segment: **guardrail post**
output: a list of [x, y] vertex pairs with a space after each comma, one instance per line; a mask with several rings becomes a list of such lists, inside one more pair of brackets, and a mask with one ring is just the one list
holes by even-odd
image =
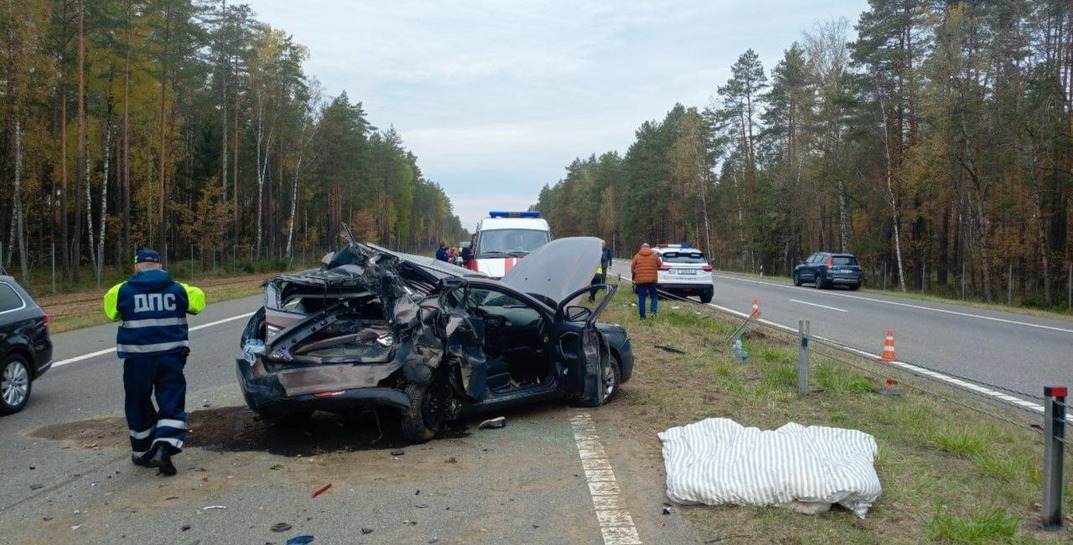
[[799, 353], [797, 370], [798, 390], [800, 395], [806, 395], [809, 391], [809, 348], [808, 344], [810, 331], [810, 323], [806, 320], [799, 320]]
[[1062, 508], [1064, 448], [1066, 410], [1065, 412], [1066, 387], [1044, 387], [1045, 402], [1044, 421], [1044, 462], [1043, 471], [1044, 483], [1042, 507], [1043, 524], [1046, 529], [1060, 529], [1063, 524], [1061, 509]]

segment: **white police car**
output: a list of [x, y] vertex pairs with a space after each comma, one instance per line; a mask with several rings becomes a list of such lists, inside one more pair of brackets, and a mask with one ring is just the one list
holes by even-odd
[[658, 281], [657, 286], [659, 290], [682, 296], [698, 296], [703, 303], [710, 303], [714, 294], [712, 267], [699, 249], [678, 244], [672, 245], [660, 244], [654, 250], [663, 262], [658, 274]]

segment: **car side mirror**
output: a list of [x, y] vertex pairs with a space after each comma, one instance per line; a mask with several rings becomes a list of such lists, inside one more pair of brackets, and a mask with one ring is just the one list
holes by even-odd
[[564, 312], [565, 320], [573, 322], [579, 322], [586, 321], [592, 316], [592, 310], [583, 306], [567, 306]]

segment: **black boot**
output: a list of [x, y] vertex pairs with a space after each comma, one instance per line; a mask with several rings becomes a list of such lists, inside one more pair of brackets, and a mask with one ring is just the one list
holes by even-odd
[[131, 459], [133, 464], [138, 466], [145, 467], [150, 467], [149, 461], [143, 456], [132, 454]]
[[163, 446], [154, 450], [153, 456], [148, 461], [148, 466], [158, 468], [159, 475], [168, 476], [172, 476], [176, 475], [177, 471], [171, 460], [171, 456]]

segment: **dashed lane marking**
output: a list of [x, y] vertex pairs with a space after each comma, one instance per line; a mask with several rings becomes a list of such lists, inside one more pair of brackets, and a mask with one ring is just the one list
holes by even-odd
[[[1043, 413], [1045, 409], [1042, 405], [986, 387], [940, 373], [936, 371], [900, 361], [884, 363], [902, 368], [913, 373], [927, 376], [952, 385], [1038, 413]], [[812, 335], [817, 339], [842, 349], [876, 361], [880, 361], [880, 356], [869, 352], [834, 341], [818, 335]], [[798, 334], [797, 330], [791, 327], [765, 319], [761, 318], [757, 321], [793, 334]], [[748, 314], [734, 309], [713, 303], [707, 305], [733, 315], [743, 318], [748, 318]], [[778, 286], [764, 282], [745, 280], [753, 283]], [[633, 282], [628, 276], [622, 274], [622, 280]], [[1066, 420], [1073, 423], [1073, 415], [1069, 415]]]
[[[1064, 333], [1073, 333], [1073, 329], [1034, 323], [1023, 321], [952, 310], [875, 298], [828, 291], [814, 293], [831, 296], [890, 305], [962, 317], [982, 320]], [[749, 279], [728, 275], [715, 275], [721, 279], [750, 283], [785, 289], [800, 290], [800, 288], [786, 285]]]
[[621, 500], [620, 490], [611, 465], [589, 414], [579, 413], [570, 418], [579, 455], [585, 474], [596, 516], [600, 527], [604, 545], [643, 545], [631, 516]]
[[[93, 352], [54, 362], [51, 366], [54, 368], [94, 358], [100, 356], [115, 353], [115, 347]], [[255, 313], [250, 312], [195, 326], [188, 329], [191, 332], [211, 327], [236, 320], [247, 318]]]
[[834, 307], [806, 301], [791, 298], [789, 301], [801, 304], [822, 308], [826, 309], [845, 313], [848, 312], [847, 310]]

